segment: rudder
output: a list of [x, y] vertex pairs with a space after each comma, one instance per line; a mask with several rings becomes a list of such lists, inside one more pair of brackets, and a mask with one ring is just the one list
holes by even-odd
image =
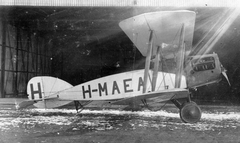
[[29, 100], [39, 100], [47, 98], [57, 92], [73, 87], [73, 86], [65, 81], [64, 81], [60, 79], [48, 76], [40, 76], [30, 79], [30, 80], [27, 85], [27, 92]]
[[73, 87], [72, 85], [60, 79], [48, 76], [38, 76], [40, 77], [35, 77], [29, 80], [27, 87], [27, 92], [29, 100], [34, 101], [39, 101], [33, 105], [36, 107], [39, 108], [55, 108], [68, 104], [73, 101], [63, 101], [59, 100], [56, 96], [56, 93], [60, 92], [66, 89]]

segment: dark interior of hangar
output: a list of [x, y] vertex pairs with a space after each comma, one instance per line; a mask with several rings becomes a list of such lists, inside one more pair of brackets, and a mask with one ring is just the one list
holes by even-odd
[[[1, 91], [2, 97], [10, 97], [15, 96], [20, 97], [24, 96], [24, 89], [28, 80], [32, 77], [38, 75], [48, 75], [60, 78], [74, 85], [100, 77], [116, 73], [137, 69], [144, 68], [144, 59], [137, 49], [128, 38], [121, 30], [118, 25], [119, 22], [127, 18], [143, 13], [156, 11], [175, 10], [191, 10], [196, 12], [196, 19], [193, 43], [192, 55], [216, 52], [218, 54], [221, 62], [226, 69], [231, 85], [230, 87], [225, 79], [217, 84], [205, 86], [193, 91], [195, 99], [204, 102], [217, 102], [234, 104], [240, 102], [240, 83], [238, 82], [240, 78], [239, 59], [238, 55], [240, 54], [238, 47], [240, 43], [240, 26], [239, 28], [240, 19], [235, 9], [229, 8], [190, 7], [186, 8], [177, 7], [59, 7], [1, 7], [3, 25], [9, 25], [15, 29], [15, 35], [2, 28], [2, 35], [9, 33], [14, 36], [12, 42], [4, 44], [4, 36], [2, 36], [2, 46], [6, 49], [11, 46], [13, 51], [7, 50], [5, 58], [11, 60], [5, 60], [2, 66], [1, 79], [2, 84]], [[12, 67], [5, 67], [8, 63], [12, 63]], [[18, 62], [14, 62], [14, 55]], [[10, 46], [11, 43], [18, 43], [14, 45]], [[209, 40], [215, 41], [209, 44]], [[29, 41], [24, 43], [20, 41]], [[35, 47], [40, 48], [37, 51]], [[2, 59], [4, 59], [2, 51]], [[50, 51], [46, 52], [48, 48]]]

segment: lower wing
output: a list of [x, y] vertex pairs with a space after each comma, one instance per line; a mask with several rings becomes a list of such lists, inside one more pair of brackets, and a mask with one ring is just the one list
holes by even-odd
[[125, 98], [117, 101], [111, 102], [111, 104], [122, 105], [128, 105], [134, 103], [142, 103], [142, 100], [145, 100], [153, 102], [161, 102], [168, 101], [174, 99], [187, 98], [189, 95], [189, 91], [186, 89], [182, 89], [177, 88], [173, 89], [163, 90], [152, 92], [146, 93], [141, 95], [137, 95], [132, 97]]

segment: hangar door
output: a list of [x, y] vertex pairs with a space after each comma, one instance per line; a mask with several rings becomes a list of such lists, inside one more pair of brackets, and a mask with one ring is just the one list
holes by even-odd
[[1, 82], [0, 95], [1, 98], [10, 97], [26, 97], [26, 86], [29, 79], [35, 76], [40, 75], [50, 75], [51, 71], [51, 43], [47, 42], [44, 38], [40, 37], [38, 33], [30, 29], [26, 29], [19, 27], [16, 25], [10, 24], [9, 20], [5, 17], [1, 15], [0, 24], [0, 67], [1, 72], [0, 79]]

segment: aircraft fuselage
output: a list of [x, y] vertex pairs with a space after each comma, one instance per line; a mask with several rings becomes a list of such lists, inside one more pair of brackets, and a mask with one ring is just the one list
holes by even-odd
[[[113, 75], [93, 80], [73, 87], [65, 90], [59, 93], [58, 92], [59, 99], [76, 100], [111, 100], [124, 98], [129, 97], [137, 96], [142, 94], [144, 70], [135, 70], [137, 71], [132, 71]], [[157, 85], [156, 90], [165, 90], [174, 88], [174, 84], [175, 74], [166, 73], [162, 72], [158, 72]], [[181, 88], [186, 88], [186, 81], [184, 75], [181, 84]], [[150, 80], [148, 79], [147, 93], [148, 92], [152, 91]], [[149, 74], [150, 77], [153, 74]], [[151, 72], [153, 71], [149, 71], [149, 73]]]

